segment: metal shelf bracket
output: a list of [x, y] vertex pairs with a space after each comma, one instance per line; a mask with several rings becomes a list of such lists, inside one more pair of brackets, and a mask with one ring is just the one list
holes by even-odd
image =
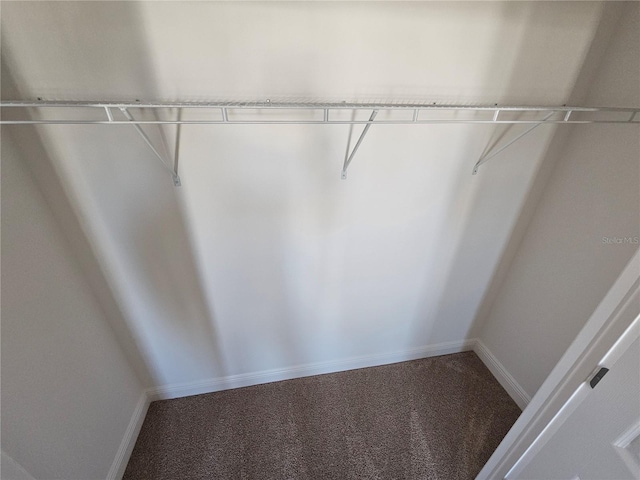
[[[492, 152], [488, 152], [479, 159], [476, 163], [473, 168], [472, 175], [476, 175], [480, 166], [496, 156], [511, 145], [531, 132], [541, 125], [551, 117], [556, 112], [552, 112], [545, 116], [541, 123], [537, 123], [533, 125], [512, 139], [502, 146], [498, 148]], [[568, 119], [572, 111], [568, 111], [565, 116], [565, 120], [569, 120]], [[494, 120], [498, 119], [499, 110], [496, 110], [496, 114], [494, 116]]]
[[358, 140], [351, 153], [349, 155], [347, 150], [348, 157], [346, 154], [341, 174], [341, 179], [345, 180], [347, 177], [347, 170], [352, 161], [354, 156], [372, 124], [379, 110], [373, 110], [370, 117], [368, 122], [365, 126]]
[[[137, 123], [132, 123], [138, 133], [166, 169], [171, 173], [174, 185], [178, 187], [181, 186], [181, 181], [177, 171], [177, 165], [174, 161], [174, 168], [170, 167], [169, 165], [155, 147], [147, 135]], [[120, 110], [128, 120], [130, 122], [135, 122], [135, 120], [126, 107], [119, 107]], [[113, 121], [113, 117], [108, 106], [104, 108], [110, 121]]]

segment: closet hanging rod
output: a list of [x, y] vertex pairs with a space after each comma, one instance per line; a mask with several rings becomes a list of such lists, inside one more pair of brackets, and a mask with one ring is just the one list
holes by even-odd
[[[343, 124], [351, 125], [382, 124], [396, 125], [415, 124], [542, 124], [640, 123], [639, 107], [591, 107], [569, 106], [465, 105], [414, 103], [357, 103], [335, 102], [330, 103], [312, 102], [172, 102], [119, 102], [95, 101], [2, 101], [0, 108], [21, 110], [54, 108], [75, 109], [93, 109], [107, 116], [101, 119], [67, 119], [58, 117], [49, 119], [6, 119], [6, 109], [0, 124], [85, 124], [130, 125], [192, 124], [196, 125], [217, 124]], [[138, 119], [131, 121], [127, 119], [116, 120], [111, 109], [205, 109], [220, 110], [220, 119], [181, 120], [175, 119]], [[319, 110], [318, 119], [246, 118], [233, 118], [229, 110], [257, 110], [257, 114], [271, 110]], [[367, 118], [371, 110], [391, 112], [396, 111], [408, 111], [412, 114], [403, 118], [384, 118], [379, 115], [377, 119], [357, 118], [331, 118], [331, 110], [367, 111]], [[422, 112], [448, 112], [452, 118], [420, 118]], [[469, 112], [487, 113], [486, 118], [469, 118]], [[539, 113], [537, 118], [519, 118], [516, 113], [526, 114]], [[466, 113], [467, 117], [455, 118], [456, 113]], [[556, 114], [556, 118], [545, 118], [549, 113]], [[598, 117], [594, 114], [612, 114], [607, 117]], [[593, 118], [584, 118], [585, 114], [593, 114]], [[505, 113], [512, 113], [512, 118], [506, 118]]]

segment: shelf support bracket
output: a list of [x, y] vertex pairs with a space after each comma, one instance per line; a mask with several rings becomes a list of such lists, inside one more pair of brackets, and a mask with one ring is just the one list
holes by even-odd
[[354, 156], [372, 124], [379, 110], [373, 110], [371, 115], [358, 140], [351, 153], [347, 156], [345, 156], [345, 160], [343, 166], [341, 177], [343, 180], [347, 178], [347, 170], [349, 166], [352, 161]]
[[473, 168], [472, 175], [476, 175], [480, 166], [496, 156], [511, 145], [531, 132], [544, 123], [557, 112], [554, 111], [545, 116], [544, 119], [530, 127], [512, 139], [502, 146], [492, 152], [488, 152], [479, 159], [476, 163]]
[[[172, 175], [173, 182], [175, 187], [181, 186], [181, 181], [177, 171], [177, 169], [171, 168], [162, 155], [158, 151], [142, 128], [137, 124], [134, 123], [133, 125], [138, 133], [162, 164]], [[126, 107], [120, 107], [120, 109], [128, 121], [133, 122], [135, 121], [133, 117], [129, 112]]]

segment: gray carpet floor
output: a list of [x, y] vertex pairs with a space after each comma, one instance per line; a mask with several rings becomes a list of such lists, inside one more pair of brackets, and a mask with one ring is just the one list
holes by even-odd
[[520, 414], [520, 410], [472, 351], [390, 365], [310, 377], [152, 403], [150, 407], [123, 479], [301, 479], [437, 479], [442, 480], [473, 479]]

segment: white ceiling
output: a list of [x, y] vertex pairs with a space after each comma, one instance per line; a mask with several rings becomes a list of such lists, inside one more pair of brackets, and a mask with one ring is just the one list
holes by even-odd
[[[474, 178], [469, 174], [478, 157], [499, 133], [489, 126], [373, 126], [351, 166], [348, 181], [339, 180], [349, 126], [185, 126], [180, 133], [180, 172], [184, 185], [178, 190], [133, 130], [127, 127], [47, 126], [38, 131], [64, 183], [154, 379], [157, 384], [188, 382], [210, 377], [394, 351], [466, 338], [476, 313], [554, 129], [546, 126], [499, 155]], [[203, 100], [232, 99], [429, 101], [455, 103], [563, 104], [569, 99], [598, 25], [603, 4], [592, 2], [352, 3], [64, 2], [2, 2], [2, 59], [20, 92], [12, 96], [53, 100]], [[175, 151], [176, 128], [163, 130], [167, 153]], [[148, 130], [158, 144], [163, 141], [157, 130]]]

